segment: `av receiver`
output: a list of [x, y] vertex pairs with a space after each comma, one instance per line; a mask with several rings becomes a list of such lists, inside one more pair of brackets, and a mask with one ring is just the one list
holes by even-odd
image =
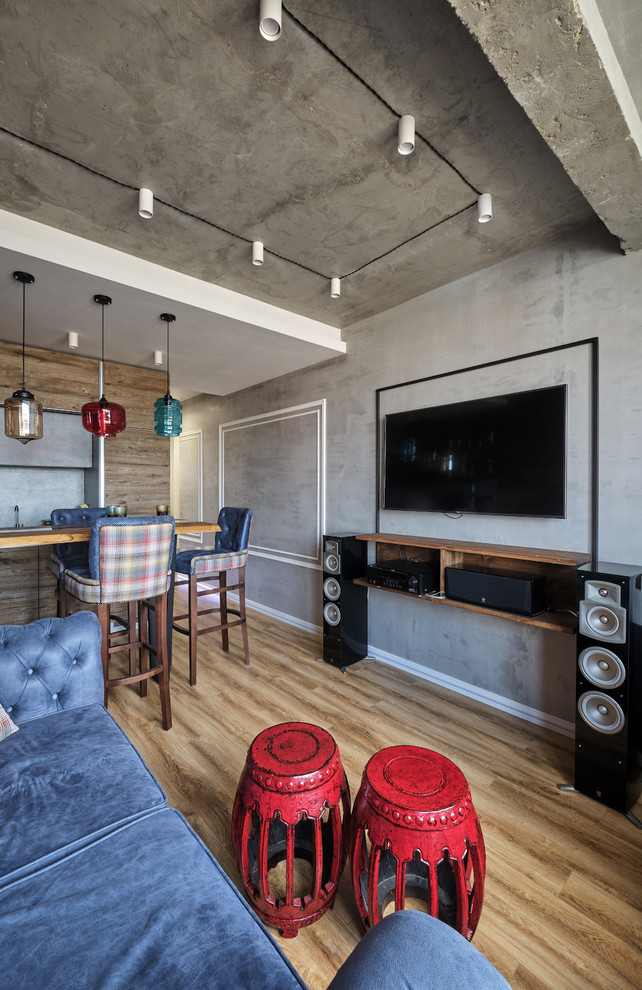
[[369, 584], [378, 587], [408, 592], [419, 595], [425, 595], [434, 592], [439, 586], [439, 570], [437, 562], [414, 562], [402, 559], [398, 559], [390, 561], [383, 561], [375, 564], [367, 565], [366, 578]]

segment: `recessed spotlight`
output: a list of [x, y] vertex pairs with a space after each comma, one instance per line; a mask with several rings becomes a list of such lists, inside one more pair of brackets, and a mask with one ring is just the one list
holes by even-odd
[[266, 41], [275, 41], [281, 36], [282, 17], [282, 7], [281, 0], [260, 0], [260, 14], [259, 27], [261, 35]]

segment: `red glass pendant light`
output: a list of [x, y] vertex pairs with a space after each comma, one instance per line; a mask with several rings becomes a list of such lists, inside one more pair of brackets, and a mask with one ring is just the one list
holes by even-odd
[[[82, 407], [82, 423], [84, 428], [97, 437], [111, 437], [123, 431], [126, 426], [126, 413], [124, 407], [116, 403], [107, 402], [103, 390], [100, 400], [87, 403]], [[111, 304], [112, 300], [108, 295], [94, 295], [94, 301], [102, 306], [101, 359], [104, 377], [104, 306]]]

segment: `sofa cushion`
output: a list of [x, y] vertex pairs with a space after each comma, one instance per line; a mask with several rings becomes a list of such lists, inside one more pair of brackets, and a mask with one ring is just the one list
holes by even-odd
[[1, 705], [0, 706], [0, 741], [6, 738], [10, 735], [18, 730], [18, 726], [13, 721]]
[[144, 813], [165, 806], [166, 797], [137, 752], [107, 711], [101, 705], [89, 705], [58, 712], [22, 723], [19, 730], [0, 746], [0, 886], [37, 865], [47, 862]]
[[417, 910], [398, 910], [385, 917], [367, 932], [341, 967], [327, 990], [390, 990], [394, 987], [411, 990], [510, 990], [509, 984], [488, 960], [457, 930], [438, 919]]
[[4, 984], [14, 990], [82, 988], [86, 990], [201, 990], [301, 990], [305, 985], [257, 917], [179, 812], [167, 808], [128, 825], [100, 839], [76, 853], [0, 890], [0, 954]]

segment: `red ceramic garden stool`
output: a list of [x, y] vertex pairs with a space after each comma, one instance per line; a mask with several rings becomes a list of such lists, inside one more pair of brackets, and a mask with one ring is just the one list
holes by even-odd
[[298, 722], [278, 724], [260, 733], [250, 747], [235, 799], [232, 824], [232, 838], [235, 858], [248, 898], [257, 913], [265, 923], [277, 928], [284, 937], [295, 937], [299, 928], [315, 922], [333, 904], [340, 874], [346, 861], [350, 808], [350, 793], [336, 743], [330, 734], [319, 726]]
[[470, 941], [475, 931], [482, 907], [485, 872], [485, 849], [482, 834], [465, 777], [453, 763], [436, 752], [414, 746], [396, 746], [379, 751], [368, 761], [352, 811], [350, 834], [350, 852], [353, 888], [362, 920], [367, 929], [376, 924], [394, 901], [394, 911], [415, 906], [448, 923]]

